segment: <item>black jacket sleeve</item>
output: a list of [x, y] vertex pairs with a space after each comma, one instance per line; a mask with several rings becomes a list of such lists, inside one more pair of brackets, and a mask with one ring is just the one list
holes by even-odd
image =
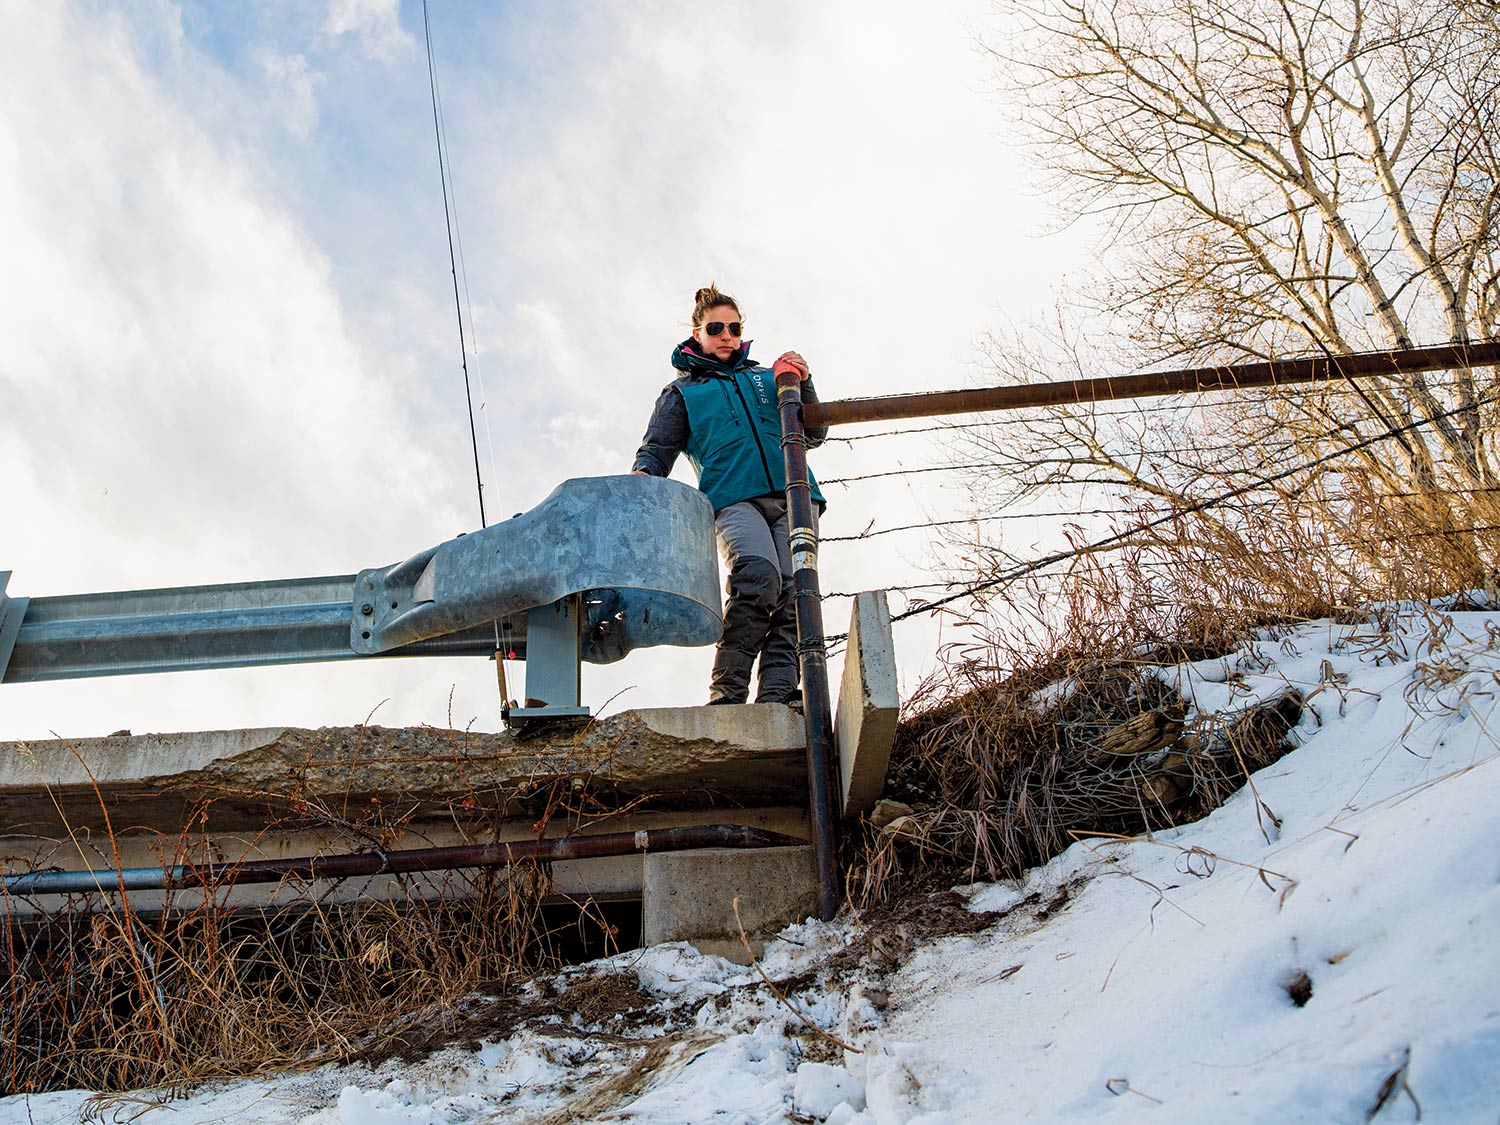
[[[817, 427], [807, 427], [805, 431], [808, 447], [814, 448], [823, 444], [826, 439], [828, 431], [827, 425]], [[801, 383], [802, 402], [819, 402], [811, 377]]]
[[668, 476], [686, 444], [689, 431], [686, 406], [680, 392], [671, 384], [660, 393], [653, 410], [643, 440], [637, 451], [631, 471], [640, 471], [656, 476]]

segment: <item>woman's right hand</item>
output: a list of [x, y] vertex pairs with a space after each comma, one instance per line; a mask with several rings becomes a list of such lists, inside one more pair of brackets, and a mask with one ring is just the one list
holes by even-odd
[[782, 354], [775, 362], [772, 368], [774, 377], [786, 372], [795, 372], [799, 381], [805, 381], [809, 376], [808, 364], [796, 351], [789, 351]]

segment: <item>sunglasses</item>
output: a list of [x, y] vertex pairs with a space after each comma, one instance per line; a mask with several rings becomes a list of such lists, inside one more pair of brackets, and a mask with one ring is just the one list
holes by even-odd
[[726, 328], [731, 336], [737, 338], [741, 337], [742, 327], [741, 321], [727, 322], [714, 321], [706, 323], [703, 327], [707, 335], [711, 337], [718, 337]]

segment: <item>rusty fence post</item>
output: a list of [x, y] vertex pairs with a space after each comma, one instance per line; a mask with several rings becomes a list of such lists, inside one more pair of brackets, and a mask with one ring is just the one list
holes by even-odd
[[795, 372], [777, 376], [777, 400], [781, 426], [799, 656], [802, 682], [809, 788], [809, 809], [818, 886], [819, 917], [830, 921], [837, 912], [841, 896], [835, 833], [832, 712], [817, 565], [817, 542], [806, 456], [807, 445], [801, 412], [801, 386]]

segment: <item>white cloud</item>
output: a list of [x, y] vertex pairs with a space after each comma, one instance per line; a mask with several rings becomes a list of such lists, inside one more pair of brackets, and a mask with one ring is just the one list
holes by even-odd
[[402, 52], [415, 46], [415, 39], [399, 25], [399, 0], [330, 0], [327, 17], [324, 24], [324, 32], [331, 36], [353, 35], [367, 55], [380, 61], [391, 62]]
[[[423, 64], [392, 3], [333, 3], [321, 28], [392, 64], [377, 75], [314, 50], [319, 24], [282, 21], [275, 63], [238, 77], [235, 40], [183, 39], [175, 7], [118, 16], [48, 4], [0, 22], [0, 478], [8, 482], [0, 561], [17, 595], [335, 573], [392, 562], [472, 526], [474, 491]], [[1065, 245], [1028, 241], [1045, 204], [1019, 194], [1016, 155], [997, 139], [998, 111], [979, 94], [985, 71], [960, 23], [988, 0], [779, 2], [715, 13], [706, 31], [700, 4], [665, 0], [645, 6], [436, 7], [440, 42], [472, 46], [445, 66], [445, 120], [480, 331], [497, 467], [481, 447], [491, 514], [525, 510], [565, 477], [627, 469], [697, 288], [713, 277], [742, 299], [760, 356], [795, 346], [810, 358], [825, 398], [960, 385], [973, 380], [973, 341], [1003, 313], [1019, 321], [1067, 261]], [[390, 695], [383, 722], [445, 722], [448, 684], [459, 682], [454, 719], [495, 725], [493, 671], [480, 661], [326, 666], [0, 689], [0, 735], [346, 721]], [[933, 475], [830, 490], [827, 534], [964, 514], [965, 499]], [[693, 702], [703, 697], [710, 651], [653, 649], [584, 674], [589, 703], [635, 683], [618, 707]], [[825, 590], [925, 580], [926, 539], [918, 535], [825, 546]], [[822, 478], [935, 462], [935, 445], [904, 440], [827, 446], [814, 456]], [[902, 625], [907, 681], [934, 658], [938, 623]], [[263, 125], [273, 115], [305, 126], [308, 144]], [[847, 601], [826, 608], [831, 633], [846, 627]], [[267, 107], [268, 77], [283, 100]]]
[[271, 52], [262, 52], [257, 59], [266, 79], [272, 99], [279, 108], [281, 117], [288, 130], [301, 140], [308, 140], [318, 125], [317, 87], [323, 82], [323, 76], [311, 70], [305, 56], [301, 54], [282, 55]]
[[[466, 528], [472, 519], [452, 502], [462, 488], [418, 439], [394, 385], [398, 360], [366, 350], [351, 332], [326, 259], [296, 219], [257, 183], [258, 154], [221, 142], [145, 70], [134, 34], [113, 18], [93, 19], [50, 5], [26, 12], [26, 30], [0, 28], [0, 240], [5, 249], [0, 285], [0, 462], [7, 471], [6, 522], [0, 534], [0, 569], [14, 569], [10, 593], [23, 596], [338, 573], [389, 563]], [[442, 721], [453, 668], [399, 672], [387, 664], [350, 673], [316, 668], [4, 687], [0, 692], [0, 737], [240, 725], [272, 713], [356, 720], [385, 696], [397, 697], [383, 712], [394, 721]]]

